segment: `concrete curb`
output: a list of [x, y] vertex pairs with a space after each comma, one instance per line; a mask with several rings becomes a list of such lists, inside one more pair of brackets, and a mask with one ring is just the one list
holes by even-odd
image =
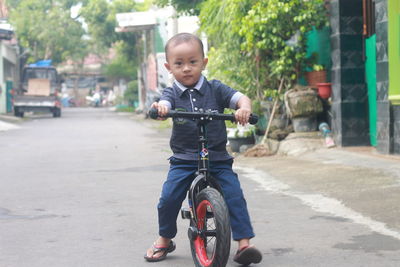
[[1, 119], [0, 122], [0, 132], [5, 131], [16, 129], [20, 128], [20, 127], [14, 124], [2, 121]]

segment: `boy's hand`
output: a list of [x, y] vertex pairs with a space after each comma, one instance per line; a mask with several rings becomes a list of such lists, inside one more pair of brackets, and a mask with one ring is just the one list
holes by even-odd
[[166, 120], [167, 118], [163, 116], [167, 115], [167, 114], [169, 110], [168, 106], [161, 104], [157, 102], [153, 102], [155, 103], [152, 103], [151, 108], [154, 108], [158, 110], [158, 116], [159, 114], [158, 120]]
[[248, 123], [251, 114], [251, 110], [246, 108], [240, 108], [236, 110], [235, 114], [235, 118], [236, 122], [242, 125], [244, 125]]
[[239, 100], [237, 104], [237, 109], [235, 113], [235, 116], [236, 122], [242, 125], [244, 125], [248, 123], [250, 115], [251, 115], [251, 101], [247, 96], [243, 95]]

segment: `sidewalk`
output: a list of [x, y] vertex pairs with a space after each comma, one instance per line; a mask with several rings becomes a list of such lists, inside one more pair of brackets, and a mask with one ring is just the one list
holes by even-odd
[[308, 142], [307, 148], [300, 153], [298, 148], [309, 141], [299, 138], [291, 147], [296, 151], [295, 155], [290, 155], [291, 151], [287, 151], [289, 155], [277, 155], [268, 157], [256, 158], [245, 157], [241, 155], [236, 156], [235, 163], [239, 170], [245, 170], [249, 167], [258, 171], [263, 178], [256, 181], [265, 190], [286, 195], [297, 197], [314, 209], [329, 213], [335, 217], [348, 219], [367, 226], [379, 233], [400, 239], [400, 156], [380, 154], [372, 147], [326, 148], [316, 142], [314, 147], [310, 147]]
[[14, 116], [10, 115], [8, 115], [0, 114], [0, 132], [14, 129], [18, 129], [19, 127], [17, 124], [23, 120], [22, 118], [18, 118]]

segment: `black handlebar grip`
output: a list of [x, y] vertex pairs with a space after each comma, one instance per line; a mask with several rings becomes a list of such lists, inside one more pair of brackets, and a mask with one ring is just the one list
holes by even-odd
[[158, 114], [158, 110], [154, 108], [151, 108], [148, 113], [149, 117], [153, 119], [157, 119], [159, 117]]
[[249, 123], [253, 125], [254, 125], [258, 122], [258, 118], [259, 119], [257, 115], [252, 114], [249, 119]]

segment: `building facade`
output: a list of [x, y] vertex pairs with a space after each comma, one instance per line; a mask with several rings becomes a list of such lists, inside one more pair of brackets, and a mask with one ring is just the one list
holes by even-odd
[[400, 154], [400, 35], [400, 1], [396, 0], [330, 0], [331, 40], [331, 49], [332, 67], [331, 71], [333, 95], [331, 108], [332, 118], [332, 127], [336, 141], [340, 146], [368, 145], [375, 146], [378, 151], [384, 154]]

